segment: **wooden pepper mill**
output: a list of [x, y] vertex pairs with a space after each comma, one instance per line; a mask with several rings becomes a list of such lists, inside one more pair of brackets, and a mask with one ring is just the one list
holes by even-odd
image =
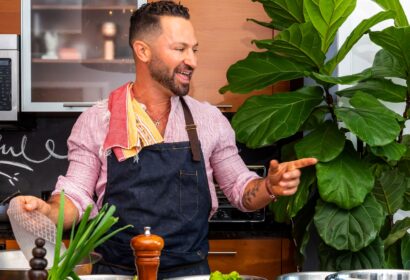
[[131, 246], [134, 252], [135, 260], [135, 265], [137, 269], [138, 275], [138, 280], [157, 280], [157, 274], [160, 261], [161, 250], [163, 249], [164, 245], [164, 240], [159, 236], [150, 233], [150, 227], [144, 227], [144, 234], [139, 235], [132, 238], [131, 242]]
[[46, 269], [48, 263], [45, 257], [47, 251], [44, 247], [46, 241], [42, 238], [38, 238], [34, 241], [36, 246], [32, 251], [33, 257], [30, 261], [29, 263], [31, 268], [28, 272], [28, 276], [30, 280], [46, 280], [48, 276], [48, 273]]

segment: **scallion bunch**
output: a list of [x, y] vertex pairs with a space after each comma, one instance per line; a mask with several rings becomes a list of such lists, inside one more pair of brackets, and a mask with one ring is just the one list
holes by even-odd
[[89, 256], [92, 251], [111, 237], [121, 231], [132, 226], [131, 224], [118, 229], [108, 234], [105, 233], [118, 221], [118, 217], [112, 217], [116, 209], [114, 205], [109, 206], [106, 204], [102, 207], [95, 218], [89, 220], [92, 208], [92, 205], [89, 205], [84, 213], [80, 223], [75, 230], [75, 223], [74, 223], [71, 230], [69, 247], [60, 257], [60, 253], [63, 233], [64, 215], [64, 191], [62, 191], [60, 195], [59, 215], [58, 217], [56, 243], [55, 248], [53, 265], [48, 274], [48, 280], [57, 280], [70, 279], [78, 280], [80, 279], [74, 271], [75, 266], [84, 259]]

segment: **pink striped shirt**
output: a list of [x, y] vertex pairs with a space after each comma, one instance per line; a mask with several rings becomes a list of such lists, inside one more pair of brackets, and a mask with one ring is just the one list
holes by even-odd
[[[107, 182], [107, 164], [106, 155], [102, 148], [107, 134], [110, 114], [107, 108], [107, 101], [103, 101], [81, 114], [73, 128], [68, 141], [68, 154], [69, 166], [65, 176], [59, 176], [54, 194], [59, 193], [62, 188], [78, 209], [81, 217], [89, 203], [95, 205], [92, 198], [95, 192], [98, 198], [97, 203], [98, 210], [101, 206]], [[185, 99], [192, 113], [197, 129], [204, 157], [212, 204], [211, 217], [218, 208], [218, 204], [213, 177], [232, 204], [243, 211], [247, 211], [242, 204], [242, 198], [245, 187], [249, 181], [259, 177], [256, 173], [249, 171], [239, 155], [235, 142], [235, 136], [229, 122], [216, 107], [206, 103], [202, 103], [186, 95]], [[164, 142], [173, 142], [188, 141], [182, 107], [178, 97], [174, 96], [171, 100], [171, 109], [164, 137]], [[93, 207], [93, 215], [97, 213], [97, 208]]]

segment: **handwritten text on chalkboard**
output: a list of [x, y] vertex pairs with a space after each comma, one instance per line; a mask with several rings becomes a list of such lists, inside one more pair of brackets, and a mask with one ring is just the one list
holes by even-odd
[[[0, 160], [0, 175], [6, 178], [10, 184], [10, 185], [14, 186], [19, 180], [18, 178], [20, 174], [19, 170], [22, 169], [27, 170], [33, 172], [35, 165], [43, 163], [53, 158], [56, 159], [66, 159], [68, 155], [61, 155], [55, 152], [55, 141], [52, 139], [47, 139], [44, 144], [44, 147], [37, 147], [40, 149], [44, 149], [46, 156], [39, 158], [35, 158], [28, 156], [26, 151], [27, 147], [27, 143], [28, 139], [26, 135], [22, 136], [20, 143], [16, 143], [16, 146], [6, 144], [2, 143], [3, 137], [0, 133], [0, 156], [8, 156], [8, 158], [12, 160]], [[16, 167], [16, 172], [8, 173], [4, 172], [4, 168], [2, 171], [2, 166], [9, 166]], [[26, 163], [19, 162], [22, 159], [24, 159]]]

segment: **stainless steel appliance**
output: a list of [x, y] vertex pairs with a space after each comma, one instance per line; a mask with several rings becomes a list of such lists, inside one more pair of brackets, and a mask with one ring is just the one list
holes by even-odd
[[19, 44], [19, 36], [14, 34], [0, 34], [0, 121], [17, 121], [19, 109]]
[[[218, 210], [210, 220], [211, 223], [231, 223], [254, 222], [265, 222], [265, 208], [260, 209], [253, 212], [243, 212], [231, 205], [226, 197], [223, 192], [219, 189], [218, 185], [215, 185], [219, 206]], [[266, 176], [266, 170], [265, 166], [261, 165], [248, 165], [249, 169], [256, 172], [259, 176], [264, 177]]]

